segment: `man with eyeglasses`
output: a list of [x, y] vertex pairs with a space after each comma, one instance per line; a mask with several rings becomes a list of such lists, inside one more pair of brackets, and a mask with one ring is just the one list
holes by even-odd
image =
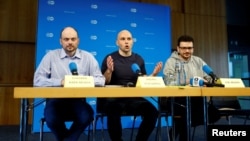
[[[177, 50], [172, 53], [165, 63], [164, 67], [163, 72], [165, 76], [169, 74], [174, 74], [176, 62], [181, 63], [185, 71], [186, 79], [186, 84], [188, 85], [191, 78], [195, 77], [193, 76], [198, 76], [204, 79], [206, 82], [211, 80], [211, 78], [204, 72], [202, 68], [202, 67], [207, 64], [199, 57], [193, 55], [194, 49], [194, 40], [191, 36], [185, 35], [178, 37], [177, 48]], [[174, 100], [174, 116], [175, 132], [176, 138], [179, 134], [179, 141], [186, 141], [187, 139], [187, 128], [185, 128], [187, 124], [186, 119], [186, 97], [175, 97]], [[191, 100], [191, 120], [192, 126], [202, 125], [203, 123], [203, 101], [202, 97], [192, 97]], [[161, 108], [169, 110], [170, 112], [170, 104], [166, 104]], [[171, 102], [166, 102], [169, 103]]]

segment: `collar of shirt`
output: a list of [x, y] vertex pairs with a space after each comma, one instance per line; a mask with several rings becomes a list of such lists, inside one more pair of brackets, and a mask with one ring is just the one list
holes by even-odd
[[[63, 58], [68, 58], [69, 56], [65, 53], [64, 49], [61, 49], [60, 56], [61, 60]], [[72, 57], [69, 58], [76, 58], [80, 59], [81, 58], [80, 51], [81, 50], [77, 49], [75, 55]]]

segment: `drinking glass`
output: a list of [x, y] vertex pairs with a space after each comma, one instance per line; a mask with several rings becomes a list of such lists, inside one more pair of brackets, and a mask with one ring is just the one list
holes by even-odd
[[177, 85], [175, 75], [171, 73], [167, 73], [164, 77], [164, 82], [166, 86], [176, 86]]

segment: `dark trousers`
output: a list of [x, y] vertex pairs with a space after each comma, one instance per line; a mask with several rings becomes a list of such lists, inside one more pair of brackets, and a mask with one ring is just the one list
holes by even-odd
[[156, 124], [158, 113], [157, 109], [148, 101], [142, 98], [116, 98], [118, 99], [113, 99], [109, 101], [108, 98], [105, 106], [105, 110], [107, 114], [107, 120], [108, 130], [110, 137], [112, 141], [122, 141], [122, 133], [121, 116], [122, 114], [141, 115], [142, 117], [142, 121], [139, 128], [136, 138], [136, 141], [147, 141], [151, 133], [154, 129]]
[[[84, 101], [86, 100], [80, 99], [47, 99], [45, 108], [44, 113], [45, 118], [47, 125], [55, 136], [57, 141], [77, 141], [81, 134], [84, 130], [91, 122], [93, 119], [93, 110], [89, 104]], [[67, 130], [65, 123], [67, 121], [72, 121], [72, 126], [68, 129]]]

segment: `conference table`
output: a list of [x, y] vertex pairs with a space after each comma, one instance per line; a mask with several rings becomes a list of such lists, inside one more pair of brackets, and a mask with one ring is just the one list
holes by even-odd
[[[126, 87], [106, 87], [84, 88], [73, 88], [51, 87], [15, 87], [14, 90], [14, 98], [21, 98], [21, 102], [20, 123], [20, 141], [26, 141], [27, 118], [28, 112], [30, 110], [27, 110], [28, 104], [28, 100], [26, 99], [33, 98], [78, 98], [87, 97], [85, 98], [92, 97], [174, 97], [179, 97], [200, 96], [201, 94], [201, 89], [197, 87], [187, 87], [179, 86], [181, 87], [175, 86], [177, 87], [152, 88], [148, 88]], [[158, 140], [162, 140], [159, 134], [158, 139]], [[190, 129], [189, 126], [188, 124], [187, 128]], [[160, 127], [160, 125], [157, 126]], [[158, 133], [160, 134], [160, 131]], [[187, 118], [189, 117], [188, 115]], [[191, 119], [186, 119], [189, 120]]]
[[[26, 137], [27, 135], [26, 131], [27, 127], [27, 120], [28, 112], [27, 108], [29, 107], [28, 103], [28, 99], [35, 98], [79, 98], [86, 97], [84, 98], [93, 97], [187, 97], [187, 114], [188, 112], [187, 121], [187, 128], [188, 136], [187, 141], [191, 141], [190, 130], [191, 126], [190, 113], [190, 97], [195, 96], [204, 96], [204, 102], [207, 96], [250, 96], [250, 88], [211, 88], [199, 87], [177, 86], [167, 86], [163, 88], [151, 88], [129, 87], [106, 87], [84, 88], [73, 88], [51, 87], [14, 87], [14, 98], [21, 98], [20, 125], [20, 141], [26, 141]], [[204, 132], [206, 135], [207, 117], [207, 104], [204, 104]], [[160, 134], [157, 140], [161, 140]], [[159, 129], [161, 127], [158, 125]]]
[[232, 87], [228, 88], [214, 87], [201, 87], [201, 96], [210, 96], [214, 97], [221, 96], [219, 97], [224, 96], [250, 96], [250, 89], [249, 87], [243, 88], [230, 88]]

